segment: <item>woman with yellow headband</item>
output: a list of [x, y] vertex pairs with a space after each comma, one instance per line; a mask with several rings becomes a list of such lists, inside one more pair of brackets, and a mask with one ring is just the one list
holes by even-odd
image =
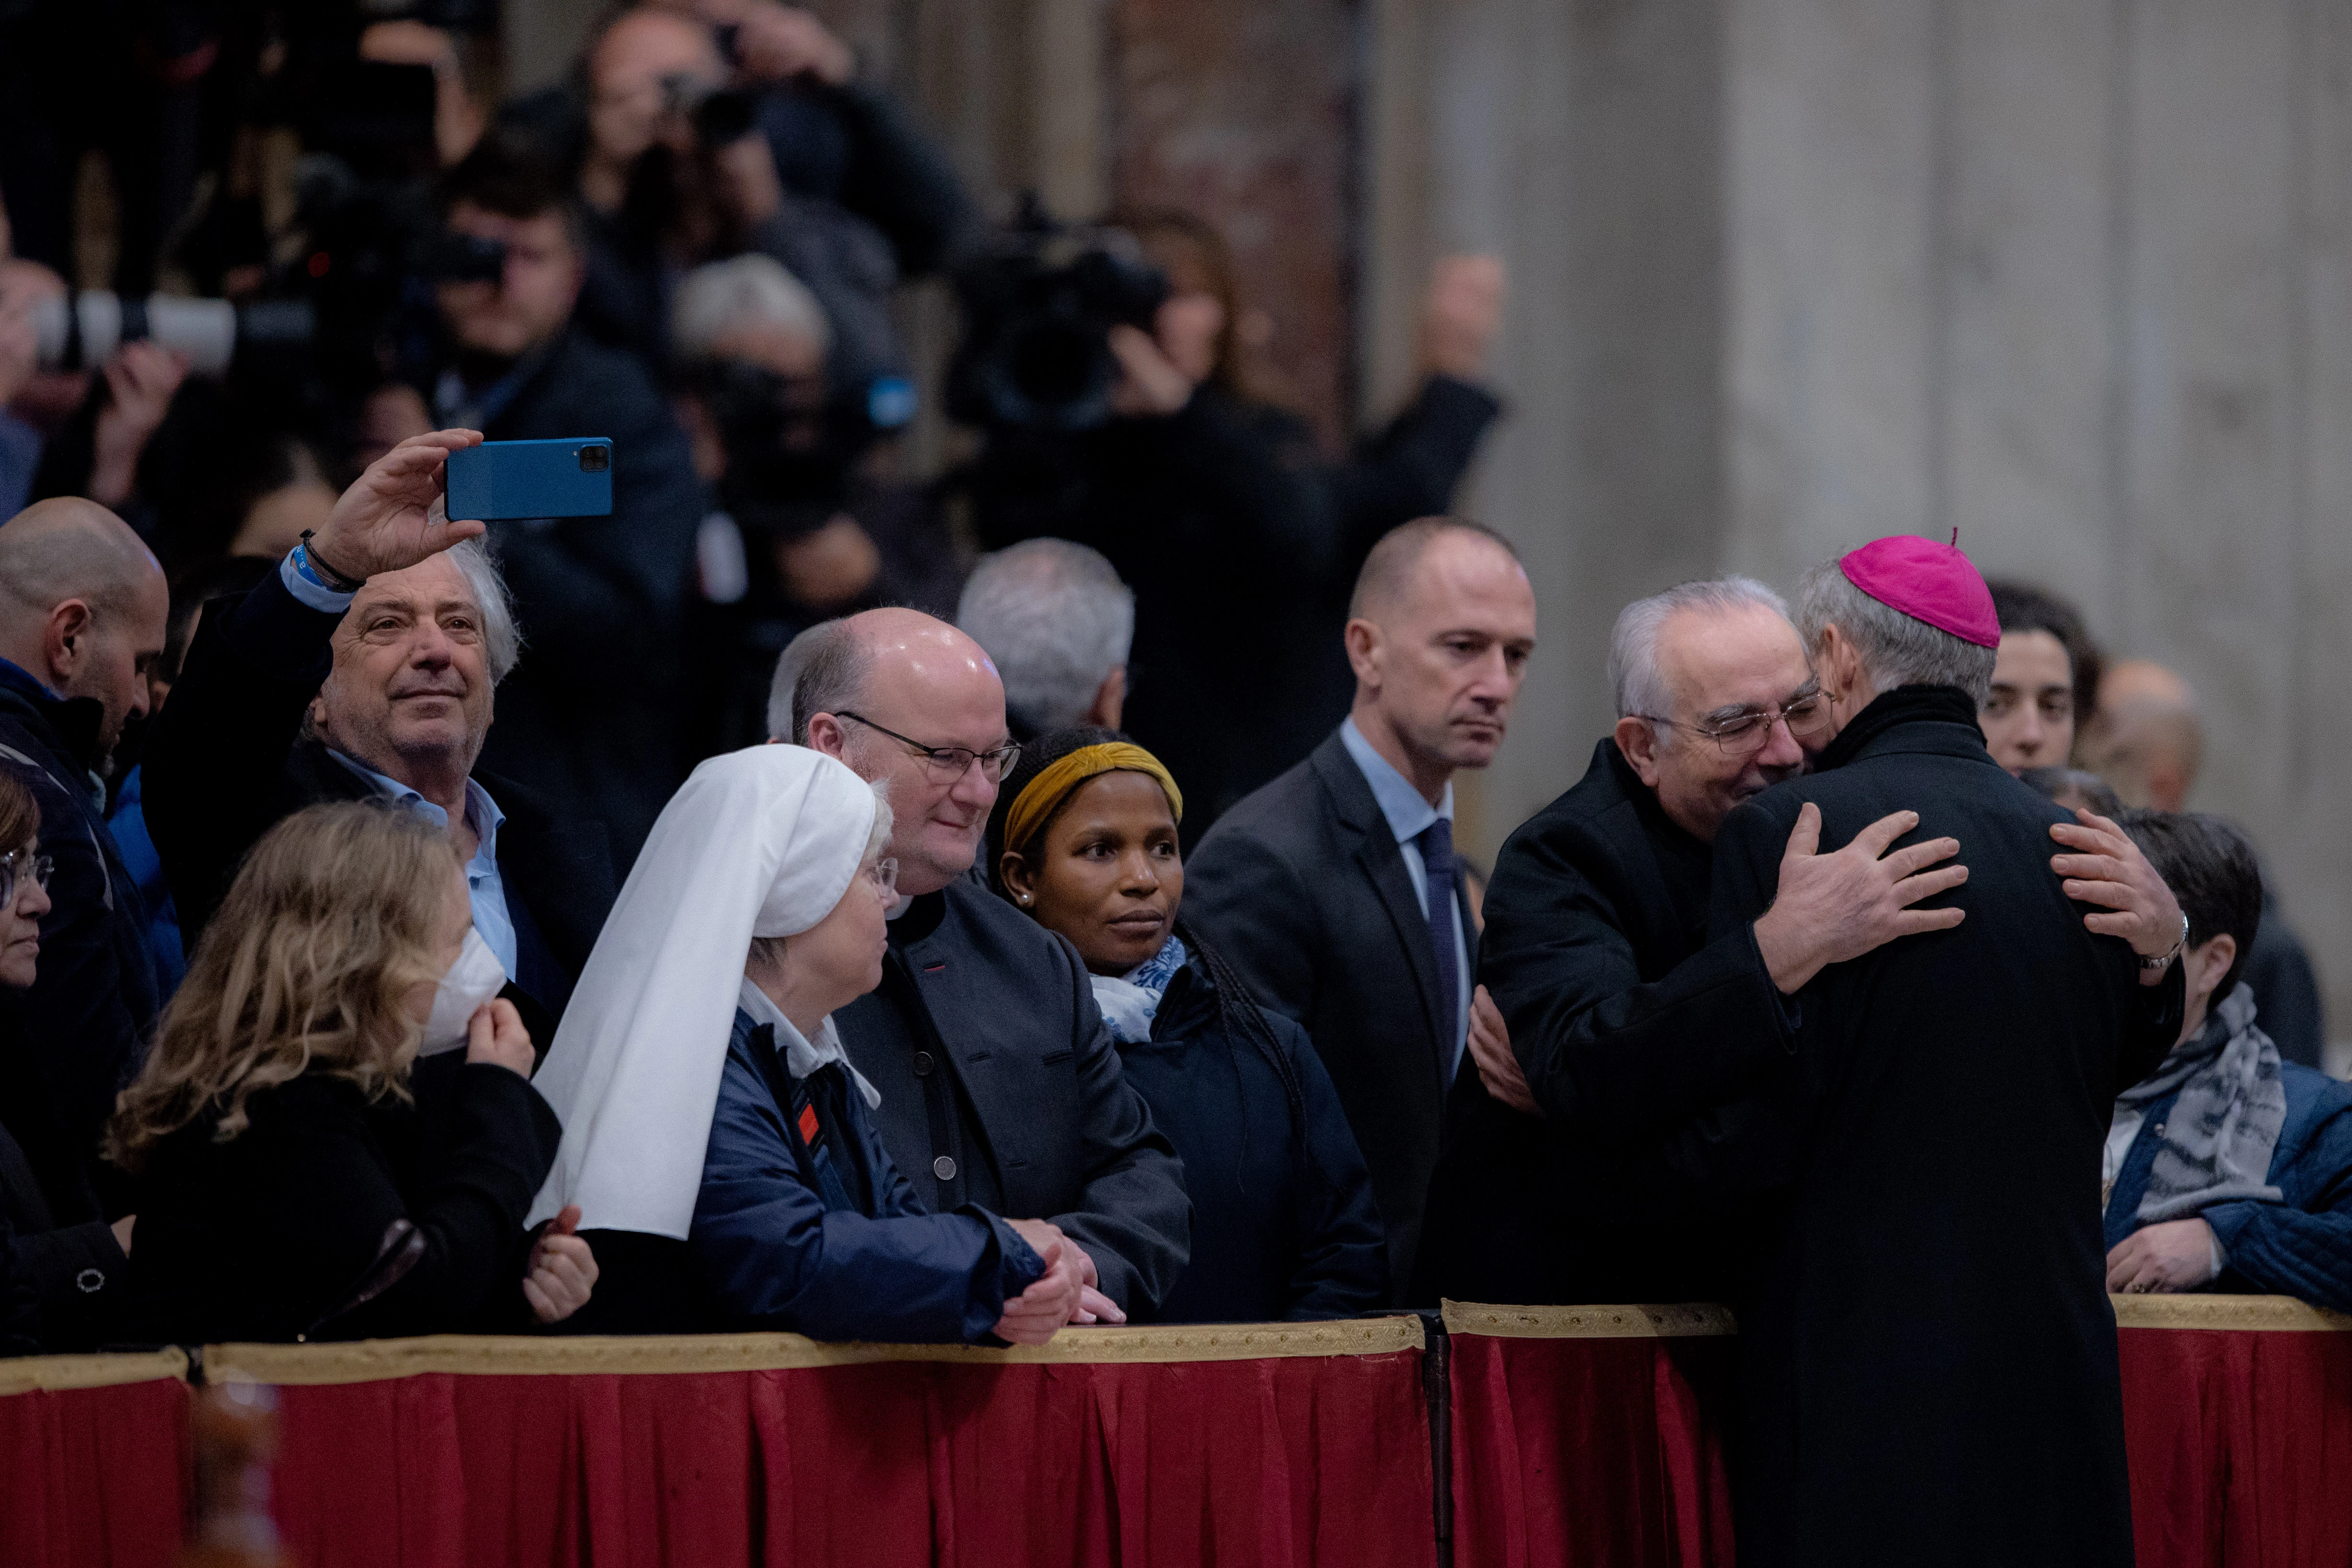
[[1388, 1293], [1384, 1235], [1361, 1156], [1317, 1051], [1297, 1022], [1259, 1007], [1240, 977], [1178, 915], [1184, 877], [1177, 834], [1184, 803], [1177, 782], [1152, 755], [1113, 730], [1088, 728], [1053, 732], [1030, 744], [1000, 793], [1000, 818], [991, 833], [992, 866], [999, 892], [1077, 948], [1127, 1072], [1181, 1157], [1193, 1209], [1191, 1261], [1160, 1310], [1161, 1322], [1244, 1322], [1336, 1317], [1379, 1309]]

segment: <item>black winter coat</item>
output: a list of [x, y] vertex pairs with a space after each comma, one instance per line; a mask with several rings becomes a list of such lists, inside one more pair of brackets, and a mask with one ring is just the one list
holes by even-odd
[[1798, 1061], [1719, 1121], [1706, 1155], [1727, 1190], [1773, 1194], [1782, 1207], [1740, 1296], [1738, 1544], [1742, 1568], [1906, 1563], [2127, 1566], [2133, 1560], [2115, 1320], [2105, 1289], [2100, 1164], [2116, 1094], [2159, 1062], [2179, 1028], [2180, 978], [2146, 988], [2126, 944], [2090, 934], [2051, 869], [2051, 826], [2070, 817], [1990, 759], [1967, 695], [1950, 687], [1905, 687], [1878, 696], [1822, 751], [1816, 774], [1778, 785], [1731, 813], [1716, 840], [1713, 933], [1734, 933], [1765, 912], [1801, 805], [1820, 806], [1825, 851], [1898, 808], [1920, 812], [1917, 838], [1955, 837], [1969, 880], [1929, 904], [1966, 910], [1963, 925], [1901, 940], [1824, 970], [1798, 994], [1802, 1019]]
[[1301, 1092], [1303, 1130], [1296, 1130], [1283, 1083], [1259, 1047], [1224, 1029], [1214, 983], [1196, 960], [1177, 972], [1157, 1009], [1150, 1040], [1118, 1045], [1123, 1068], [1181, 1157], [1194, 1216], [1191, 1261], [1156, 1315], [1161, 1322], [1257, 1322], [1339, 1318], [1379, 1311], [1391, 1296], [1386, 1244], [1371, 1183], [1328, 1073], [1299, 1025], [1272, 1009], [1262, 1009]]
[[[166, 873], [188, 950], [192, 951], [247, 852], [272, 826], [309, 804], [372, 799], [370, 786], [301, 731], [305, 712], [331, 665], [331, 637], [341, 617], [301, 604], [274, 571], [248, 594], [219, 600], [206, 612], [169, 701], [148, 737], [142, 763], [146, 820]], [[508, 991], [543, 1054], [616, 894], [604, 827], [508, 779], [479, 772], [476, 777], [505, 815], [496, 851], [507, 903], [516, 928], [518, 971]], [[506, 689], [500, 688], [499, 723], [505, 722]]]
[[492, 522], [489, 535], [513, 597], [525, 644], [521, 660], [501, 686], [482, 766], [583, 810], [609, 831], [615, 865], [624, 874], [658, 813], [691, 767], [685, 716], [694, 678], [682, 655], [687, 602], [693, 587], [696, 532], [709, 506], [674, 414], [636, 361], [567, 328], [508, 404], [481, 425], [489, 441], [605, 435], [613, 441], [614, 511], [609, 517]]
[[833, 1015], [846, 1053], [883, 1096], [873, 1120], [893, 1161], [930, 1213], [947, 1213], [971, 1203], [1009, 1218], [1046, 1218], [1076, 1240], [1097, 1262], [1102, 1291], [1132, 1314], [1148, 1317], [1165, 1298], [1187, 1261], [1190, 1228], [1182, 1167], [1143, 1098], [1127, 1080], [1076, 950], [968, 876], [917, 899], [893, 924], [882, 987]]
[[1707, 939], [1713, 850], [1671, 821], [1610, 737], [1602, 738], [1582, 779], [1512, 833], [1499, 855], [1486, 899], [1479, 980], [1489, 988], [1544, 1118], [1529, 1118], [1486, 1098], [1448, 1151], [1433, 1185], [1418, 1300], [1580, 1302], [1712, 1301], [1728, 1295], [1736, 1279], [1719, 1242], [1698, 1243], [1687, 1218], [1670, 1223], [1668, 1133], [1711, 1104], [1738, 1094], [1797, 1049], [1797, 1011], [1775, 989], [1748, 926]]
[[314, 1071], [248, 1099], [249, 1125], [226, 1144], [215, 1141], [215, 1117], [182, 1127], [153, 1148], [134, 1186], [140, 1209], [122, 1336], [143, 1343], [388, 1337], [520, 1326], [528, 1320], [520, 1288], [530, 1244], [522, 1222], [555, 1157], [562, 1124], [529, 1082], [503, 1066], [460, 1062], [446, 1082], [446, 1124], [430, 1127], [396, 1102], [370, 1103], [357, 1085]]
[[1352, 685], [1341, 643], [1346, 601], [1364, 556], [1386, 530], [1420, 516], [1444, 511], [1499, 405], [1486, 391], [1443, 377], [1431, 379], [1417, 400], [1342, 465], [1324, 463], [1302, 421], [1203, 386], [1175, 416], [1118, 420], [1074, 436], [996, 433], [964, 476], [982, 541], [991, 550], [1036, 536], [1068, 538], [1102, 551], [1137, 594], [1125, 727], [1165, 762], [1186, 792], [1184, 842], [1193, 846], [1226, 809], [1305, 757], [1346, 715]]
[[[1430, 930], [1395, 839], [1362, 773], [1335, 732], [1310, 758], [1240, 803], [1187, 859], [1185, 913], [1268, 1005], [1303, 1026], [1326, 1067], [1370, 1173], [1388, 1239], [1391, 1284], [1401, 1289], [1412, 1280], [1428, 1190], [1442, 1148], [1456, 1065], [1452, 1020], [1441, 1019]], [[1479, 941], [1465, 899], [1462, 926], [1471, 936], [1469, 973], [1477, 970]], [[1465, 1054], [1461, 1070], [1475, 1081]]]
[[[108, 1222], [95, 1219], [63, 1227], [56, 1226], [45, 1196], [16, 1140], [0, 1126], [0, 1238], [13, 1232], [13, 1274], [26, 1291], [25, 1320], [16, 1332], [33, 1338], [50, 1353], [89, 1352], [111, 1337], [110, 1320], [124, 1293], [127, 1261]], [[9, 1266], [0, 1262], [0, 1343], [10, 1333]], [[0, 1244], [0, 1255], [11, 1249]]]
[[0, 762], [29, 787], [41, 811], [40, 850], [54, 859], [36, 981], [25, 991], [0, 991], [0, 1122], [18, 1142], [58, 1224], [76, 1225], [127, 1213], [118, 1181], [98, 1160], [97, 1146], [117, 1093], [140, 1067], [160, 1003], [143, 902], [106, 824], [91, 769], [102, 715], [96, 700], [54, 697], [23, 670], [0, 660]]

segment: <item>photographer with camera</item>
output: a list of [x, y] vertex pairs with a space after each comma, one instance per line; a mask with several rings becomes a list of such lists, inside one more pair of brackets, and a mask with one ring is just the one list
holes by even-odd
[[593, 341], [571, 321], [583, 272], [582, 249], [562, 175], [530, 139], [493, 131], [442, 184], [447, 233], [497, 253], [492, 279], [440, 281], [435, 297], [446, 340], [444, 366], [430, 391], [439, 423], [481, 430], [491, 440], [552, 439], [594, 434], [613, 440], [612, 515], [492, 524], [491, 536], [530, 643], [501, 692], [484, 763], [607, 823], [617, 864], [625, 868], [688, 768], [687, 742], [678, 717], [688, 677], [679, 644], [693, 574], [695, 529], [709, 507], [681, 430], [643, 369], [632, 357]]
[[679, 284], [673, 320], [678, 360], [677, 412], [690, 436], [698, 472], [715, 489], [719, 509], [704, 518], [697, 546], [702, 597], [695, 645], [698, 751], [724, 751], [765, 739], [770, 678], [782, 648], [799, 632], [821, 621], [889, 603], [951, 614], [962, 577], [958, 554], [934, 503], [919, 487], [879, 480], [866, 459], [878, 434], [861, 397], [834, 389], [826, 373], [829, 323], [812, 293], [770, 256], [749, 254], [699, 267]]
[[584, 48], [577, 79], [506, 106], [501, 120], [529, 129], [577, 170], [579, 197], [588, 213], [591, 260], [580, 318], [593, 333], [635, 352], [659, 374], [668, 370], [670, 299], [681, 269], [751, 249], [773, 256], [821, 299], [833, 328], [828, 371], [841, 391], [904, 374], [905, 361], [887, 308], [898, 279], [936, 270], [971, 222], [971, 207], [950, 164], [881, 89], [855, 80], [853, 52], [811, 15], [761, 0], [683, 7], [642, 6], [615, 15]]
[[1305, 423], [1255, 392], [1242, 364], [1246, 313], [1230, 249], [1207, 223], [1179, 212], [1144, 213], [1090, 234], [1057, 235], [1034, 207], [999, 251], [961, 278], [968, 335], [950, 378], [950, 413], [983, 429], [983, 449], [951, 482], [970, 497], [985, 549], [1041, 536], [1074, 539], [1101, 551], [1137, 594], [1127, 727], [1186, 779], [1188, 843], [1226, 807], [1304, 757], [1345, 713], [1353, 685], [1339, 651], [1349, 586], [1372, 544], [1392, 526], [1444, 510], [1500, 404], [1476, 382], [1500, 313], [1502, 269], [1491, 257], [1461, 256], [1440, 262], [1423, 318], [1423, 383], [1413, 403], [1340, 464], [1323, 460]]

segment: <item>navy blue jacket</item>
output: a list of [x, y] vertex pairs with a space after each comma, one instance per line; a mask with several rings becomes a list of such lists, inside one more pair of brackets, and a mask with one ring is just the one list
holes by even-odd
[[1303, 1028], [1284, 1015], [1262, 1009], [1301, 1089], [1304, 1139], [1295, 1133], [1282, 1084], [1258, 1048], [1226, 1032], [1210, 977], [1193, 961], [1176, 974], [1156, 1014], [1151, 1040], [1118, 1046], [1124, 1071], [1181, 1157], [1193, 1211], [1192, 1259], [1156, 1314], [1164, 1322], [1331, 1319], [1376, 1311], [1390, 1298], [1386, 1239], [1370, 1178], [1331, 1081]]
[[[2242, 1201], [2216, 1205], [2200, 1211], [2227, 1251], [2228, 1263], [2211, 1289], [2294, 1295], [2317, 1307], [2352, 1312], [2352, 1086], [2293, 1062], [2281, 1064], [2287, 1112], [2266, 1178], [2284, 1194], [2281, 1203]], [[2151, 1104], [2115, 1183], [2105, 1211], [2105, 1239], [2110, 1250], [2142, 1226], [2137, 1217], [2158, 1143], [2150, 1134], [2167, 1119], [2178, 1094]]]
[[118, 1092], [141, 1066], [160, 1001], [150, 946], [148, 912], [104, 819], [90, 771], [103, 712], [96, 700], [59, 698], [16, 665], [0, 661], [0, 762], [28, 786], [40, 810], [40, 850], [54, 859], [36, 981], [28, 989], [0, 991], [0, 1117], [22, 1148], [58, 1225], [79, 1225], [126, 1213], [120, 1182], [97, 1159], [97, 1146]]
[[818, 1134], [847, 1190], [826, 1197], [792, 1107], [794, 1083], [769, 1030], [738, 1009], [723, 1071], [688, 1243], [725, 1313], [746, 1326], [800, 1333], [822, 1340], [963, 1343], [981, 1338], [1002, 1318], [1004, 1302], [1044, 1274], [1043, 1261], [1004, 1221], [973, 1206], [931, 1215], [894, 1166], [854, 1087], [832, 1098], [846, 1113], [846, 1124]]

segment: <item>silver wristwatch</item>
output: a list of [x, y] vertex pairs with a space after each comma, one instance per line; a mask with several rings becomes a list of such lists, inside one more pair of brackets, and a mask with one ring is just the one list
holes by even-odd
[[2167, 967], [2184, 951], [2189, 940], [2189, 915], [2182, 912], [2180, 936], [2174, 946], [2161, 956], [2154, 957], [2141, 956], [2137, 958], [2138, 967], [2144, 971], [2158, 971]]

